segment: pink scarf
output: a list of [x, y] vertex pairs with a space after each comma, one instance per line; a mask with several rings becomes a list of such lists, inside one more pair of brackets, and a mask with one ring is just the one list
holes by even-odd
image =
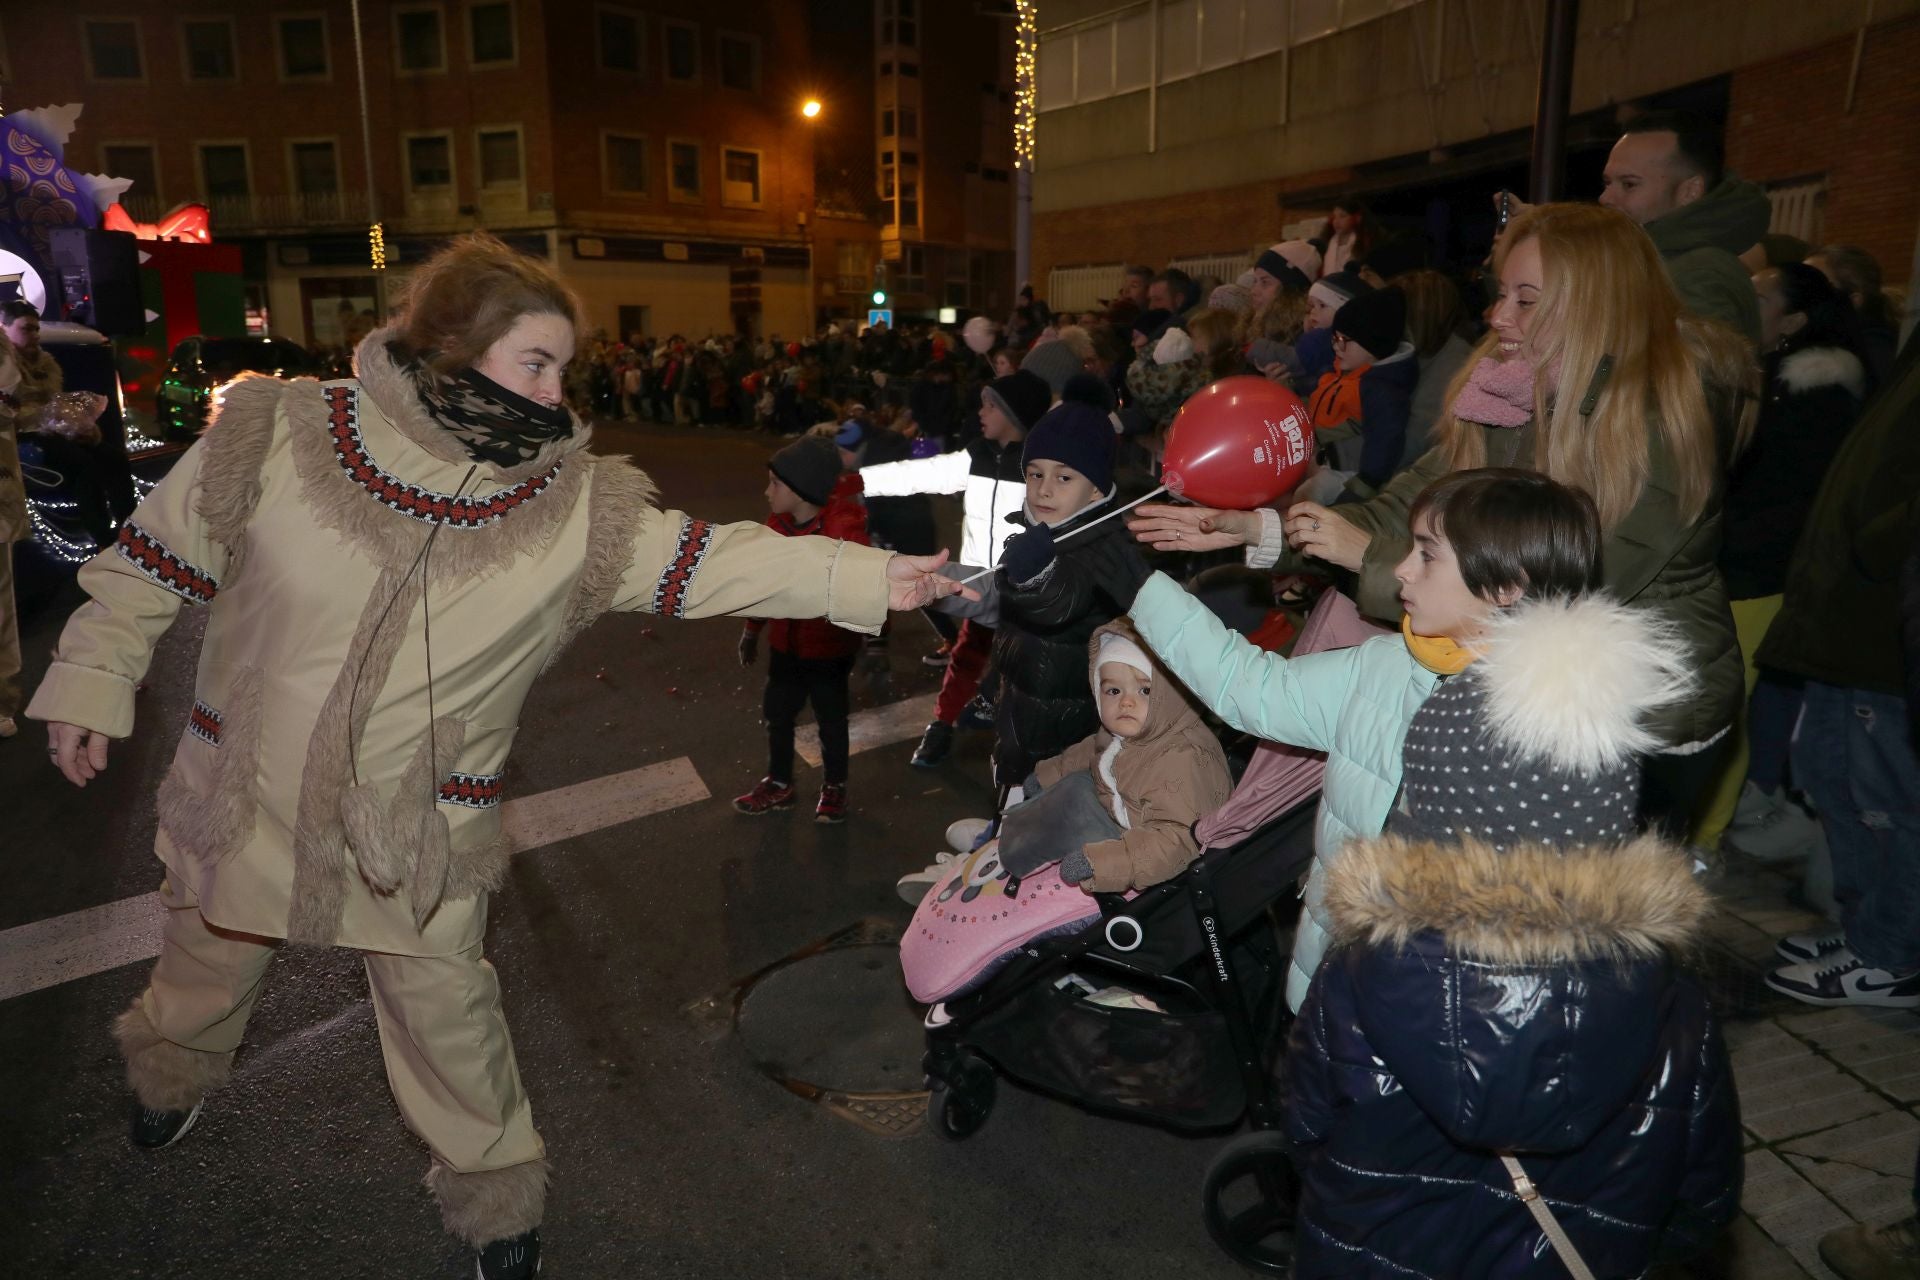
[[1519, 358], [1503, 361], [1484, 356], [1477, 364], [1454, 401], [1453, 412], [1457, 418], [1500, 428], [1517, 428], [1531, 420], [1535, 409], [1533, 369], [1529, 361]]

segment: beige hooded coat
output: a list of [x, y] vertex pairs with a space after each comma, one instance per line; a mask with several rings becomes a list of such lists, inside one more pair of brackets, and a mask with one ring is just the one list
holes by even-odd
[[1227, 801], [1233, 785], [1225, 754], [1216, 736], [1206, 725], [1188, 691], [1159, 664], [1124, 617], [1097, 629], [1089, 641], [1089, 676], [1097, 682], [1101, 638], [1112, 633], [1137, 643], [1153, 664], [1145, 732], [1125, 741], [1109, 761], [1104, 760], [1115, 739], [1105, 728], [1037, 766], [1034, 773], [1044, 789], [1072, 772], [1090, 771], [1103, 807], [1113, 813], [1116, 791], [1125, 810], [1127, 831], [1118, 838], [1087, 845], [1084, 852], [1095, 873], [1083, 887], [1103, 893], [1143, 888], [1172, 878], [1189, 865], [1199, 852], [1192, 824]]
[[[876, 633], [887, 609], [886, 552], [820, 538], [783, 538], [759, 524], [714, 525], [653, 506], [654, 486], [625, 458], [589, 455], [584, 425], [515, 468], [478, 464], [426, 413], [379, 330], [358, 348], [357, 379], [325, 383], [247, 377], [225, 389], [214, 422], [123, 527], [119, 541], [80, 570], [91, 601], [72, 618], [27, 714], [124, 738], [133, 731], [136, 684], [183, 602], [210, 606], [193, 711], [159, 795], [158, 857], [195, 892], [206, 920], [231, 931], [412, 956], [448, 956], [476, 944], [511, 850], [501, 835], [501, 775], [534, 681], [578, 632], [608, 610], [644, 610], [674, 616], [823, 616], [856, 631]], [[431, 610], [431, 678], [423, 620]]]

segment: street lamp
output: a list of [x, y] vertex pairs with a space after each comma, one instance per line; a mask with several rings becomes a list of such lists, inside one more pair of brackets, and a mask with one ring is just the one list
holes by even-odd
[[822, 110], [822, 104], [816, 99], [808, 98], [801, 107], [801, 114], [806, 118], [811, 120], [819, 116]]

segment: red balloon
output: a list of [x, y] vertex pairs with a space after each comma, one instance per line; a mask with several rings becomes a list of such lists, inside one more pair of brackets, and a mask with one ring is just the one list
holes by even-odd
[[1307, 474], [1312, 451], [1312, 430], [1307, 410], [1291, 391], [1263, 377], [1244, 375], [1216, 380], [1186, 400], [1173, 422], [1164, 454], [1162, 479], [1171, 493], [1201, 505], [1245, 511], [1273, 501], [1297, 487]]
[[786, 346], [786, 354], [791, 359], [798, 359], [802, 352], [801, 344], [796, 341], [790, 341]]

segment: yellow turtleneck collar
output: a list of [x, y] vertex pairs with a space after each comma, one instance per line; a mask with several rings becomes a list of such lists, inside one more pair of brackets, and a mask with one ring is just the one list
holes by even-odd
[[1401, 629], [1405, 643], [1413, 657], [1424, 667], [1441, 676], [1456, 676], [1475, 660], [1477, 654], [1472, 649], [1459, 646], [1450, 638], [1443, 636], [1425, 636], [1412, 633], [1409, 616], [1403, 614]]

